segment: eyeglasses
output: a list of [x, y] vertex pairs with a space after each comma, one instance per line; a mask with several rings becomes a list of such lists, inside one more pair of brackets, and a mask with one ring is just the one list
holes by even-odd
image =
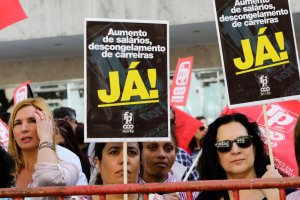
[[252, 144], [252, 136], [248, 135], [249, 136], [242, 136], [238, 137], [234, 140], [225, 140], [215, 143], [215, 145], [217, 149], [220, 153], [224, 153], [228, 152], [232, 149], [233, 143], [236, 143], [238, 147], [243, 148], [247, 148], [251, 146]]

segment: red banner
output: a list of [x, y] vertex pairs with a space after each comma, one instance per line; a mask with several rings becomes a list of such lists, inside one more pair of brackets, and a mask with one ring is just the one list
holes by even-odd
[[191, 76], [193, 61], [193, 56], [189, 57], [183, 58], [179, 58], [177, 64], [171, 88], [170, 95], [171, 100], [170, 101], [171, 105], [181, 106], [185, 106], [186, 104], [190, 86]]
[[25, 13], [18, 0], [0, 0], [0, 30], [12, 24], [27, 18], [26, 14]]
[[[288, 101], [275, 103], [271, 103], [266, 105], [268, 120], [269, 130], [274, 158], [275, 167], [283, 173], [288, 176], [298, 176], [298, 168], [295, 157], [294, 146], [294, 127], [298, 117], [300, 108], [300, 102], [292, 100], [293, 101]], [[267, 146], [267, 140], [264, 117], [262, 106], [255, 106], [243, 107], [229, 110], [227, 105], [222, 114], [229, 114], [235, 112], [243, 113], [248, 116], [251, 121], [255, 121], [257, 122], [262, 133], [262, 138]]]
[[15, 105], [19, 102], [28, 98], [28, 92], [29, 94], [28, 86], [30, 83], [29, 79], [28, 81], [25, 82], [16, 88], [15, 87], [14, 94], [14, 105]]
[[189, 153], [190, 153], [190, 148], [189, 150], [188, 146], [191, 140], [201, 125], [202, 127], [203, 123], [202, 122], [196, 119], [187, 113], [179, 109], [174, 106], [171, 107], [175, 110], [176, 130], [176, 135], [178, 146], [180, 147]]

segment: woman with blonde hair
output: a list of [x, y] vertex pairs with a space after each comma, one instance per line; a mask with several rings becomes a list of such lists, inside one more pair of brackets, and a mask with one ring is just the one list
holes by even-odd
[[59, 159], [56, 152], [55, 141], [55, 128], [52, 114], [49, 107], [42, 98], [37, 97], [24, 100], [20, 102], [15, 106], [10, 118], [9, 125], [9, 144], [8, 151], [15, 161], [15, 167], [14, 172], [16, 187], [19, 188], [46, 186], [54, 186], [75, 185], [78, 178], [79, 172], [78, 168], [73, 164]]

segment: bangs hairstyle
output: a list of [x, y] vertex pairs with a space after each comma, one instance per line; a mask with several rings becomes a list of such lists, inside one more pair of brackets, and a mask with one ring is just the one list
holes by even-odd
[[56, 132], [54, 124], [53, 117], [52, 113], [48, 105], [45, 101], [45, 100], [39, 97], [35, 97], [37, 98], [31, 98], [24, 100], [20, 102], [16, 105], [15, 106], [12, 113], [11, 114], [9, 122], [9, 138], [8, 151], [15, 161], [15, 169], [13, 173], [14, 176], [17, 176], [21, 170], [24, 165], [24, 162], [21, 150], [19, 146], [17, 144], [14, 137], [13, 131], [14, 125], [14, 121], [17, 113], [20, 109], [28, 106], [32, 106], [40, 110], [42, 110], [46, 112], [50, 118], [51, 122], [52, 120], [54, 134], [53, 135], [53, 143], [55, 143], [55, 136]]

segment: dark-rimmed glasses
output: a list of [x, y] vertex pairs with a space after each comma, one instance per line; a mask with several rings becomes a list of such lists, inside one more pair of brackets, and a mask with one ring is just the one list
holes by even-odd
[[248, 135], [249, 136], [240, 136], [238, 137], [234, 140], [225, 140], [215, 143], [215, 145], [217, 149], [220, 153], [224, 153], [228, 152], [232, 149], [233, 143], [236, 143], [238, 147], [243, 148], [247, 148], [251, 146], [252, 144], [252, 136]]

